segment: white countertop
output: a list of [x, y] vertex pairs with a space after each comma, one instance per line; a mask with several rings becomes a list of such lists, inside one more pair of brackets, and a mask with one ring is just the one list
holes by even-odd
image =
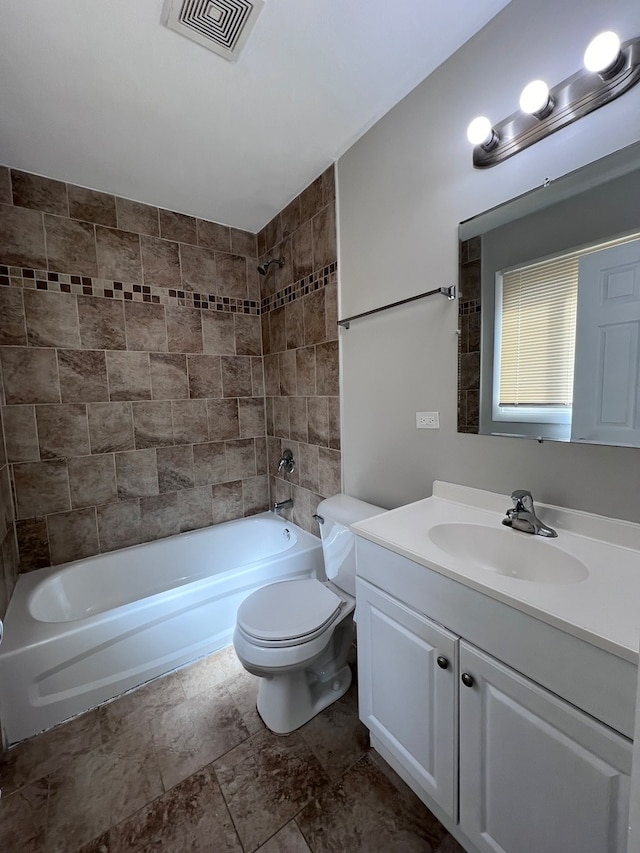
[[[354, 533], [504, 603], [636, 664], [640, 641], [640, 525], [557, 507], [536, 503], [535, 508], [540, 519], [557, 530], [558, 538], [535, 537], [545, 548], [562, 550], [581, 561], [588, 568], [588, 577], [577, 583], [559, 584], [527, 581], [490, 571], [476, 563], [455, 558], [435, 545], [429, 537], [429, 529], [437, 524], [454, 522], [486, 525], [499, 528], [511, 502], [510, 497], [436, 481], [432, 497], [384, 513], [352, 525]], [[506, 535], [528, 537], [532, 535], [503, 528]]]

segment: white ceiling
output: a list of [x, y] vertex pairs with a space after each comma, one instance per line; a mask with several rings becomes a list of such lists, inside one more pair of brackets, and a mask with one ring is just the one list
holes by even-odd
[[259, 230], [377, 120], [507, 4], [506, 0], [268, 0], [237, 63], [231, 63], [161, 25], [163, 0], [3, 0], [0, 33], [0, 163], [250, 230]]

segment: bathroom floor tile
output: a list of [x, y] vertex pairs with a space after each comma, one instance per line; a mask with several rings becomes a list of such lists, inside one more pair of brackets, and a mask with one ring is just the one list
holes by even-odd
[[258, 849], [257, 853], [312, 853], [295, 821], [289, 821], [285, 826], [263, 845]]
[[158, 758], [164, 786], [167, 790], [213, 761], [246, 739], [249, 733], [237, 707], [225, 686], [219, 685], [188, 699], [153, 718], [151, 722], [154, 744]]
[[357, 687], [353, 683], [348, 692], [339, 700], [331, 705], [301, 728], [300, 733], [330, 778], [336, 779], [363, 756], [369, 749], [368, 729], [359, 721], [357, 706]]
[[49, 786], [48, 779], [45, 777], [12, 794], [7, 795], [4, 791], [0, 803], [0, 850], [8, 852], [19, 851], [23, 853], [38, 853], [44, 849], [47, 806]]
[[259, 678], [243, 670], [235, 676], [229, 679], [225, 683], [241, 714], [244, 722], [251, 735], [266, 729], [265, 725], [258, 713], [256, 705], [259, 683]]
[[231, 647], [147, 684], [95, 710], [21, 744], [0, 758], [0, 851], [10, 853], [141, 853], [145, 851], [215, 851], [219, 853], [419, 853], [464, 853], [461, 848], [379, 755], [368, 748], [367, 732], [358, 719], [356, 686], [297, 732], [280, 737], [267, 730], [255, 709], [259, 680], [242, 669]]
[[102, 743], [106, 744], [115, 736], [122, 738], [128, 736], [134, 743], [138, 740], [151, 741], [151, 722], [153, 718], [184, 701], [185, 697], [180, 681], [175, 672], [162, 678], [157, 679], [100, 707], [98, 711], [100, 720]]
[[230, 646], [177, 671], [176, 675], [180, 680], [186, 697], [193, 697], [217, 685], [238, 674], [245, 672], [236, 655], [233, 646]]
[[47, 834], [47, 853], [70, 853], [95, 838], [111, 826], [131, 815], [162, 793], [162, 783], [155, 753], [149, 743], [132, 744], [131, 739], [114, 736], [104, 745], [75, 757], [72, 763], [60, 766], [49, 778], [50, 783]]
[[109, 831], [107, 831], [92, 841], [78, 849], [77, 853], [110, 853]]
[[[375, 766], [390, 782], [395, 792], [395, 796], [403, 798], [405, 801], [415, 801], [415, 796], [409, 787], [404, 781], [386, 761], [374, 750], [368, 751], [368, 758]], [[443, 838], [440, 844], [437, 848], [436, 853], [466, 853], [454, 838], [441, 827], [443, 834]], [[434, 822], [435, 819], [424, 805], [420, 804], [420, 808], [427, 813]]]
[[296, 820], [313, 853], [337, 853], [341, 851], [360, 851], [368, 853], [435, 853], [446, 835], [444, 828], [416, 797], [397, 790], [369, 757], [365, 756], [331, 787], [309, 803]]
[[245, 851], [254, 851], [287, 822], [307, 803], [320, 795], [327, 786], [328, 780], [317, 760], [298, 732], [283, 737], [265, 731], [255, 735], [215, 762], [213, 767]]
[[91, 711], [68, 722], [20, 743], [0, 757], [0, 785], [4, 796], [29, 783], [48, 775], [63, 764], [72, 763], [77, 756], [100, 745], [100, 729], [97, 711]]
[[145, 853], [150, 850], [160, 850], [164, 853], [194, 853], [214, 851], [218, 853], [242, 853], [242, 848], [215, 777], [210, 770], [204, 769], [185, 780], [126, 820], [111, 829], [108, 840], [108, 853]]
[[443, 842], [437, 849], [436, 853], [466, 853], [462, 847], [451, 835], [447, 834]]

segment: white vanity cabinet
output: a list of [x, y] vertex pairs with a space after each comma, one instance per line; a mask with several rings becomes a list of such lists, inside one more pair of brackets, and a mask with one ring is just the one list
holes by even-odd
[[454, 759], [456, 754], [455, 702], [457, 675], [457, 636], [366, 583], [358, 580], [357, 587], [358, 615], [359, 716], [371, 733], [385, 743], [395, 756], [409, 771], [425, 792], [449, 814], [454, 815], [457, 791]]
[[624, 853], [626, 848], [632, 744], [627, 728], [632, 724], [636, 667], [566, 634], [374, 543], [358, 538], [357, 614], [360, 718], [370, 731], [372, 744], [469, 852], [484, 853]]
[[459, 738], [460, 828], [481, 852], [530, 853], [575, 851], [581, 853], [625, 853], [631, 765], [631, 743], [613, 731], [462, 640], [459, 661], [461, 673], [459, 708]]

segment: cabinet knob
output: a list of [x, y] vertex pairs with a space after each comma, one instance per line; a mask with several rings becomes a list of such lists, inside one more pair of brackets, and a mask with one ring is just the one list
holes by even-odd
[[465, 672], [465, 673], [462, 674], [461, 679], [463, 683], [466, 687], [471, 687], [475, 684], [473, 677], [469, 674]]
[[449, 664], [448, 660], [446, 657], [442, 656], [438, 656], [437, 659], [437, 663], [440, 668], [444, 670], [448, 668]]

